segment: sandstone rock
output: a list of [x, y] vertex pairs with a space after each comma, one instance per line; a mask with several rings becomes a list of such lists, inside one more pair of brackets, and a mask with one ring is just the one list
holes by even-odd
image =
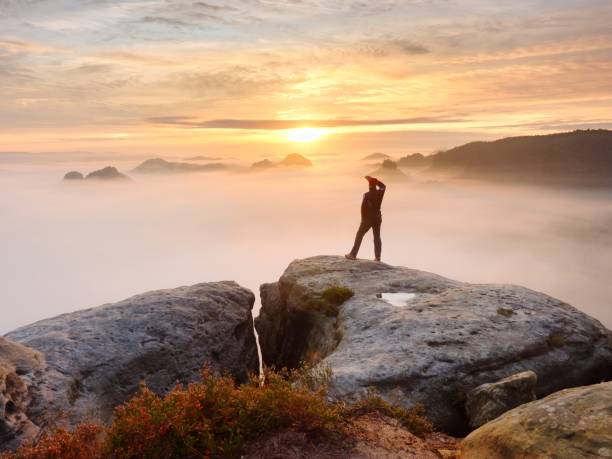
[[553, 394], [541, 400], [522, 405], [508, 412], [471, 433], [463, 442], [461, 457], [472, 459], [495, 459], [552, 458], [561, 459], [612, 458], [612, 382], [564, 390]]
[[505, 412], [522, 404], [530, 402], [536, 399], [535, 390], [537, 382], [537, 375], [532, 371], [525, 371], [503, 379], [497, 382], [484, 384], [475, 388], [467, 394], [466, 410], [470, 421], [471, 428], [477, 428], [498, 417]]
[[38, 396], [36, 392], [35, 385], [40, 377], [44, 362], [42, 355], [31, 349], [0, 337], [0, 445], [6, 448], [12, 449], [18, 446], [19, 442], [23, 440], [31, 440], [37, 435], [39, 428], [28, 418], [28, 410]]
[[[535, 394], [541, 397], [563, 388], [587, 384], [602, 380], [612, 372], [612, 348], [609, 331], [598, 322], [569, 305], [543, 294], [519, 286], [466, 284], [430, 273], [363, 260], [351, 261], [338, 257], [320, 256], [292, 262], [277, 283], [261, 286], [262, 310], [256, 322], [265, 364], [294, 367], [302, 360], [314, 360], [332, 368], [331, 395], [351, 400], [363, 396], [371, 386], [388, 399], [400, 400], [404, 405], [424, 404], [428, 415], [437, 426], [451, 433], [465, 433], [469, 428], [464, 406], [467, 393], [479, 385], [527, 370], [535, 371], [539, 378]], [[329, 286], [346, 286], [354, 291], [354, 296], [340, 306], [336, 318], [319, 312], [322, 294]]]
[[165, 393], [178, 382], [185, 383], [196, 380], [204, 362], [208, 362], [215, 371], [228, 372], [240, 380], [246, 378], [248, 371], [258, 371], [257, 351], [252, 326], [251, 310], [255, 295], [233, 282], [216, 282], [144, 293], [119, 302], [63, 315], [38, 322], [9, 333], [7, 337], [40, 352], [46, 361], [42, 376], [36, 386], [41, 395], [41, 401], [29, 409], [28, 416], [37, 426], [42, 417], [65, 411], [67, 424], [72, 425], [87, 418], [109, 421], [115, 407], [136, 392], [142, 379], [156, 393]]

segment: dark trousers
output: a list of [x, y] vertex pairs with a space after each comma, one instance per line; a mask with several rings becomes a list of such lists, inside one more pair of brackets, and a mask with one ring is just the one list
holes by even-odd
[[351, 255], [356, 257], [360, 248], [361, 243], [364, 236], [371, 228], [373, 232], [374, 240], [375, 257], [379, 259], [381, 255], [382, 245], [380, 234], [382, 220], [362, 220], [356, 235], [354, 245], [351, 251]]

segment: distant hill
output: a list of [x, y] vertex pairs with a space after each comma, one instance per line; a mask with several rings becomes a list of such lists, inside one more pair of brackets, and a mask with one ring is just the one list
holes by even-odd
[[304, 156], [299, 154], [294, 153], [286, 156], [278, 165], [285, 166], [312, 166], [312, 162]]
[[215, 161], [220, 160], [223, 158], [209, 156], [197, 155], [199, 156], [194, 156], [186, 158], [185, 159], [185, 160], [190, 161]]
[[383, 153], [377, 152], [378, 153], [373, 153], [366, 156], [362, 158], [362, 160], [367, 161], [381, 161], [386, 159], [390, 159], [392, 158], [388, 155]]
[[251, 170], [262, 170], [274, 168], [281, 166], [298, 167], [311, 167], [313, 164], [309, 159], [302, 155], [293, 153], [288, 155], [282, 160], [278, 162], [274, 162], [268, 159], [261, 160], [256, 162], [251, 165]]
[[115, 180], [131, 180], [127, 176], [119, 172], [115, 167], [107, 166], [105, 168], [91, 172], [84, 178], [87, 180], [104, 180], [108, 181]]
[[539, 183], [553, 185], [612, 186], [612, 130], [583, 130], [572, 132], [539, 136], [512, 137], [490, 142], [472, 142], [432, 156], [432, 171], [453, 171], [462, 177], [502, 181]]
[[420, 153], [414, 153], [400, 158], [397, 162], [400, 167], [417, 167], [426, 166], [431, 164], [432, 156], [425, 156]]
[[83, 174], [77, 171], [70, 171], [64, 175], [64, 180], [83, 180], [84, 178]]
[[382, 163], [380, 168], [376, 170], [368, 175], [378, 178], [382, 181], [403, 181], [409, 178], [398, 167], [397, 163], [391, 160], [387, 159]]
[[116, 167], [108, 166], [101, 169], [93, 171], [85, 176], [81, 173], [77, 171], [71, 171], [65, 174], [63, 180], [67, 181], [100, 180], [101, 181], [130, 181], [131, 179], [127, 176], [118, 171]]
[[221, 163], [197, 164], [178, 162], [172, 162], [159, 158], [153, 158], [145, 161], [135, 168], [134, 167], [133, 172], [140, 173], [151, 173], [155, 174], [174, 173], [198, 172], [207, 171], [214, 171], [226, 169], [228, 167]]
[[258, 161], [252, 164], [251, 167], [253, 169], [267, 169], [271, 168], [276, 167], [276, 163], [274, 163], [268, 159], [263, 159], [265, 160]]

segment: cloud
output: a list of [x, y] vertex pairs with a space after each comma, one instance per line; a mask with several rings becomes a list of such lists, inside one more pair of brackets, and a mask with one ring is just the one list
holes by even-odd
[[163, 16], [144, 16], [141, 21], [146, 24], [159, 24], [174, 27], [187, 27], [192, 25], [182, 20], [175, 19]]
[[374, 57], [385, 57], [396, 54], [413, 55], [419, 55], [431, 53], [429, 49], [423, 45], [408, 39], [379, 39], [375, 40], [370, 40], [360, 43], [357, 47], [358, 53]]
[[193, 7], [205, 10], [217, 12], [236, 11], [237, 9], [231, 6], [225, 5], [217, 5], [201, 1], [193, 3]]
[[154, 55], [149, 53], [128, 51], [117, 49], [119, 50], [105, 50], [94, 53], [91, 57], [104, 60], [129, 63], [157, 65], [171, 65], [173, 61], [164, 57], [163, 55]]
[[10, 55], [27, 54], [68, 53], [67, 49], [58, 47], [50, 46], [33, 41], [28, 41], [17, 39], [0, 39], [0, 57]]
[[306, 126], [311, 127], [322, 128], [372, 126], [399, 125], [419, 124], [442, 123], [459, 122], [463, 120], [444, 117], [420, 117], [396, 119], [309, 119], [284, 120], [264, 119], [220, 119], [204, 121], [199, 121], [191, 117], [179, 116], [164, 116], [148, 118], [147, 121], [156, 124], [161, 124], [179, 126], [189, 128], [232, 129], [279, 130], [297, 128]]

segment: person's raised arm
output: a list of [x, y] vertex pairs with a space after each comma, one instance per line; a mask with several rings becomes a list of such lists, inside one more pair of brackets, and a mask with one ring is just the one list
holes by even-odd
[[386, 185], [384, 183], [377, 179], [377, 186], [379, 190], [384, 192], [386, 189]]

